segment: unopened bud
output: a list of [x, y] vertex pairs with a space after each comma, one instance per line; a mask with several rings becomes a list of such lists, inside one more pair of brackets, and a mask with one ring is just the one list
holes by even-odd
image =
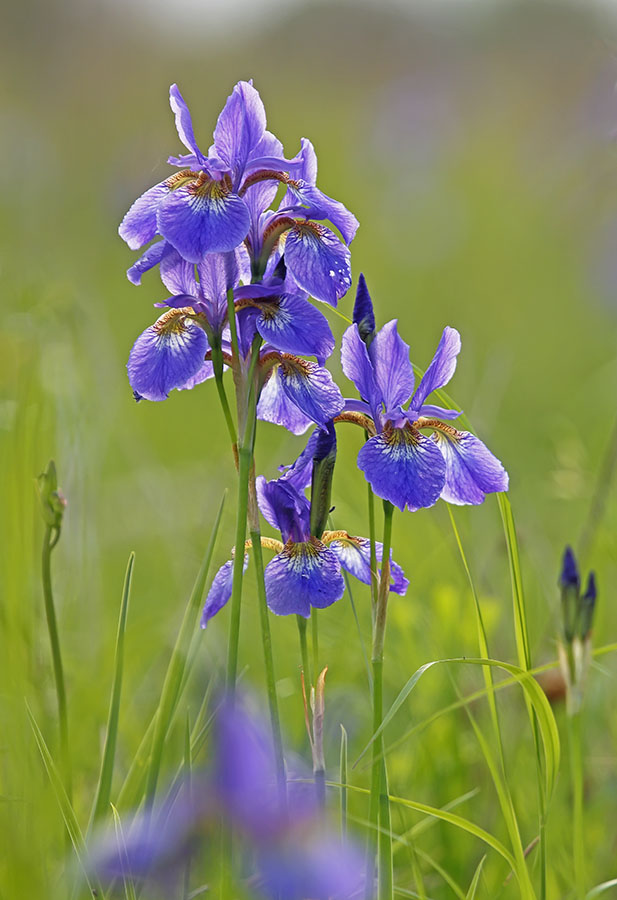
[[591, 631], [596, 602], [597, 592], [594, 572], [590, 572], [588, 577], [587, 586], [585, 592], [580, 599], [579, 612], [579, 637], [583, 642], [587, 639]]
[[46, 524], [50, 527], [60, 530], [64, 511], [67, 505], [67, 501], [58, 487], [56, 467], [54, 461], [50, 460], [45, 471], [38, 476], [36, 481], [43, 518]]
[[566, 642], [571, 643], [577, 631], [576, 627], [579, 607], [580, 581], [576, 560], [572, 549], [568, 546], [565, 551], [559, 581], [561, 592], [563, 623], [564, 635]]
[[337, 446], [335, 428], [333, 422], [329, 421], [325, 427], [319, 431], [313, 457], [313, 465], [311, 487], [311, 498], [310, 529], [312, 535], [320, 539], [326, 527], [331, 508], [331, 494], [333, 474], [336, 460]]
[[368, 291], [364, 275], [360, 273], [353, 313], [353, 321], [357, 326], [362, 341], [369, 347], [375, 335], [375, 319], [372, 301]]

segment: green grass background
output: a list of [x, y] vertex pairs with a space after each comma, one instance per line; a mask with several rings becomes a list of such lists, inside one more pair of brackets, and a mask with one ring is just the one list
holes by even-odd
[[[158, 404], [133, 402], [124, 367], [132, 341], [156, 316], [151, 305], [165, 295], [155, 273], [134, 288], [123, 274], [135, 257], [116, 235], [117, 223], [136, 195], [166, 174], [165, 158], [179, 149], [167, 103], [168, 85], [176, 80], [189, 103], [201, 147], [207, 147], [214, 120], [236, 80], [252, 76], [266, 104], [269, 125], [293, 155], [303, 134], [313, 139], [320, 159], [319, 187], [347, 204], [362, 223], [351, 250], [354, 274], [365, 271], [380, 323], [396, 316], [416, 364], [426, 368], [445, 324], [459, 328], [464, 346], [450, 391], [511, 474], [511, 500], [518, 526], [534, 665], [554, 659], [559, 615], [556, 579], [563, 545], [592, 535], [583, 563], [598, 572], [600, 595], [594, 641], [607, 644], [616, 636], [617, 513], [613, 483], [601, 486], [604, 508], [591, 508], [615, 429], [617, 360], [617, 160], [612, 136], [617, 118], [615, 45], [611, 23], [560, 4], [508, 5], [429, 18], [350, 6], [311, 4], [289, 17], [271, 15], [255, 32], [240, 20], [224, 27], [209, 23], [207, 7], [160, 30], [138, 8], [111, 11], [94, 4], [46, 7], [30, 2], [8, 11], [0, 62], [2, 135], [1, 191], [0, 444], [2, 475], [0, 554], [0, 898], [61, 897], [62, 824], [24, 712], [27, 698], [53, 752], [57, 753], [55, 703], [39, 576], [41, 530], [33, 479], [53, 456], [69, 506], [53, 566], [68, 688], [76, 813], [85, 828], [96, 784], [112, 674], [116, 622], [127, 555], [136, 551], [117, 762], [116, 793], [158, 699], [169, 653], [225, 487], [230, 489], [214, 563], [223, 563], [233, 542], [235, 474], [212, 382]], [[431, 659], [478, 654], [472, 602], [445, 506], [395, 517], [394, 554], [412, 580], [407, 596], [391, 600], [384, 685], [388, 704], [415, 669]], [[477, 741], [464, 712], [458, 710], [408, 739], [388, 757], [392, 793], [439, 807], [476, 788], [459, 812], [505, 840], [504, 825]], [[584, 715], [588, 886], [617, 876], [616, 662], [609, 654], [591, 674]], [[370, 735], [369, 697], [359, 638], [347, 596], [320, 616], [320, 661], [327, 666], [327, 763], [336, 774], [339, 723], [346, 725], [353, 760]], [[515, 662], [508, 565], [497, 503], [490, 497], [482, 508], [454, 510], [486, 619], [492, 656]], [[500, 695], [507, 769], [525, 844], [537, 833], [533, 746], [522, 698], [514, 687]], [[307, 758], [295, 622], [272, 617], [278, 689], [287, 743]], [[443, 669], [426, 674], [386, 734], [387, 744], [456, 698], [481, 686], [481, 672]], [[341, 429], [334, 489], [335, 526], [366, 535], [365, 483], [355, 464], [360, 432]], [[572, 888], [568, 778], [564, 765], [549, 818], [549, 898], [568, 897]], [[417, 842], [466, 889], [485, 848], [477, 841], [437, 822]], [[227, 631], [227, 610], [201, 635], [198, 661], [183, 706], [194, 718], [210, 678], [221, 678]], [[256, 607], [250, 579], [243, 612], [240, 658], [248, 685], [264, 689]], [[302, 448], [302, 440], [262, 422], [258, 431], [257, 470], [269, 477]], [[501, 861], [490, 851], [478, 896], [518, 896]], [[451, 888], [420, 858], [428, 898], [451, 897]], [[353, 590], [366, 643], [370, 630], [369, 593], [359, 586]], [[397, 850], [397, 883], [415, 891], [408, 850]], [[164, 758], [172, 772], [181, 753], [181, 721]], [[394, 810], [393, 828], [402, 834], [420, 817]], [[346, 322], [326, 309], [338, 340]], [[352, 292], [338, 307], [351, 316]], [[368, 784], [363, 769], [351, 773], [358, 784]], [[352, 801], [354, 815], [366, 815], [362, 801]], [[486, 725], [485, 704], [473, 708]]]

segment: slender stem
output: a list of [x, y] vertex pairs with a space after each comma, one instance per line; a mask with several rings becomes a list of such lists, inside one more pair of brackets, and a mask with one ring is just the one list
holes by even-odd
[[319, 672], [319, 642], [318, 619], [318, 611], [315, 607], [311, 607], [311, 637], [312, 645], [313, 667], [313, 671], [315, 675], [316, 679]]
[[232, 699], [235, 693], [237, 671], [241, 605], [243, 581], [244, 549], [246, 539], [249, 484], [251, 461], [251, 452], [242, 446], [238, 452], [239, 461], [236, 529], [231, 604], [231, 610], [227, 665], [227, 675], [226, 684], [229, 695]]
[[58, 530], [48, 525], [45, 530], [42, 551], [42, 582], [46, 617], [50, 642], [58, 709], [60, 740], [60, 747], [64, 778], [64, 785], [69, 801], [72, 795], [72, 782], [70, 758], [66, 693], [60, 643], [53, 594], [51, 576], [51, 551], [56, 544], [59, 536]]
[[[376, 548], [375, 504], [374, 497], [370, 484], [368, 486], [368, 519], [370, 547], [370, 561], [371, 581], [370, 585], [373, 616], [374, 616], [377, 601], [378, 585], [378, 578]], [[365, 439], [369, 439], [368, 433]]]
[[584, 810], [584, 786], [581, 717], [580, 709], [568, 716], [568, 729], [570, 760], [571, 787], [573, 800], [572, 821], [573, 857], [575, 892], [576, 900], [584, 900], [585, 894], [585, 881]]
[[[266, 678], [266, 683], [273, 740], [279, 798], [282, 808], [286, 809], [286, 780], [284, 758], [279, 715], [270, 625], [265, 586], [264, 570], [259, 523], [259, 518], [251, 522], [250, 529], [257, 590]], [[254, 490], [254, 480], [251, 478], [251, 490]]]
[[309, 685], [313, 684], [313, 677], [309, 661], [307, 637], [307, 620], [302, 616], [298, 615], [296, 616], [299, 638], [302, 664], [302, 668], [304, 672], [305, 678]]
[[225, 389], [223, 378], [223, 357], [220, 342], [220, 338], [213, 338], [211, 341], [211, 348], [212, 358], [215, 380], [221, 406], [228, 430], [232, 445], [237, 447], [237, 435], [232, 413], [230, 408]]
[[[392, 900], [392, 867], [391, 834], [389, 804], [383, 734], [372, 743], [372, 771], [369, 810], [369, 843], [367, 849], [367, 899], [372, 896], [375, 848], [378, 833], [379, 862], [378, 875], [378, 900]], [[383, 552], [373, 630], [372, 659], [373, 683], [373, 734], [380, 728], [383, 717], [383, 665], [385, 632], [390, 581], [390, 554], [392, 530], [393, 505], [384, 500], [384, 521]]]

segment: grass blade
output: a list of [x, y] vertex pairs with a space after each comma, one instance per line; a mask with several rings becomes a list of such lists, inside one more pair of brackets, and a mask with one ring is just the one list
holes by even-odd
[[126, 900], [136, 900], [136, 894], [134, 885], [132, 879], [126, 874], [129, 870], [127, 849], [120, 817], [118, 811], [114, 805], [110, 804], [113, 815], [119, 854], [122, 861], [123, 875], [123, 881]]
[[87, 851], [83, 835], [59, 773], [51, 755], [41, 731], [28, 704], [26, 703], [27, 715], [47, 774], [58, 803], [74, 851], [92, 896], [104, 897], [103, 893], [98, 882], [90, 877], [87, 867]]
[[348, 768], [348, 741], [347, 732], [341, 723], [340, 770], [340, 781], [341, 785], [340, 792], [340, 805], [341, 833], [342, 839], [345, 840], [347, 833], [347, 788], [346, 788]]
[[115, 650], [114, 676], [111, 696], [101, 769], [89, 827], [107, 811], [110, 801], [118, 728], [124, 661], [124, 642], [135, 555], [132, 551], [128, 561], [125, 577], [118, 623]]
[[465, 900], [475, 900], [475, 898], [481, 875], [483, 866], [486, 858], [487, 857], [483, 856], [480, 861], [475, 871], [473, 878], [466, 896]]
[[145, 791], [147, 804], [153, 803], [162, 759], [164, 745], [179, 696], [193, 634], [197, 624], [203, 601], [203, 596], [220, 523], [225, 500], [223, 495], [205, 556], [187, 604], [176, 642], [171, 656], [157, 710]]

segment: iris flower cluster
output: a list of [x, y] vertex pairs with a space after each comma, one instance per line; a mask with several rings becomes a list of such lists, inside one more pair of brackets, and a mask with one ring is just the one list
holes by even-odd
[[[334, 348], [334, 339], [326, 318], [308, 302], [308, 295], [334, 306], [351, 285], [349, 245], [359, 224], [351, 212], [317, 188], [317, 158], [311, 142], [303, 138], [297, 156], [286, 160], [281, 142], [267, 129], [264, 106], [252, 83], [238, 82], [218, 118], [212, 145], [205, 155], [197, 144], [189, 111], [176, 85], [169, 92], [179, 138], [190, 153], [168, 160], [180, 170], [145, 192], [130, 208], [119, 227], [120, 236], [135, 250], [154, 240], [128, 272], [129, 280], [138, 285], [144, 273], [157, 266], [165, 289], [171, 294], [155, 305], [167, 310], [138, 337], [129, 357], [128, 374], [136, 399], [164, 400], [172, 389], [190, 389], [213, 375], [212, 349], [220, 350], [227, 365], [246, 368], [253, 337], [257, 334], [263, 339], [258, 368], [262, 391], [257, 416], [301, 433], [313, 422], [323, 424], [343, 408], [342, 396], [323, 364]], [[230, 309], [236, 318], [240, 359], [233, 359]], [[322, 222], [329, 221], [341, 235], [337, 234]], [[283, 186], [280, 202], [274, 203]]]
[[[365, 584], [371, 584], [370, 543], [369, 538], [352, 536], [343, 530], [321, 530], [315, 535], [311, 526], [315, 521], [313, 504], [321, 500], [312, 489], [310, 502], [304, 492], [314, 481], [314, 469], [328, 456], [333, 461], [336, 454], [336, 438], [333, 423], [327, 429], [315, 429], [301, 454], [279, 479], [268, 481], [262, 476], [257, 477], [257, 494], [260, 511], [267, 522], [281, 534], [281, 541], [262, 537], [262, 545], [276, 554], [264, 569], [267, 603], [272, 612], [279, 615], [295, 614], [308, 618], [312, 609], [327, 608], [343, 596], [345, 588], [343, 569]], [[218, 570], [207, 598], [202, 617], [202, 628], [225, 605], [231, 596], [233, 580], [233, 560], [229, 560]], [[394, 561], [390, 552], [390, 591], [404, 596], [408, 582], [401, 567]], [[383, 545], [375, 542], [377, 562], [382, 561]]]

